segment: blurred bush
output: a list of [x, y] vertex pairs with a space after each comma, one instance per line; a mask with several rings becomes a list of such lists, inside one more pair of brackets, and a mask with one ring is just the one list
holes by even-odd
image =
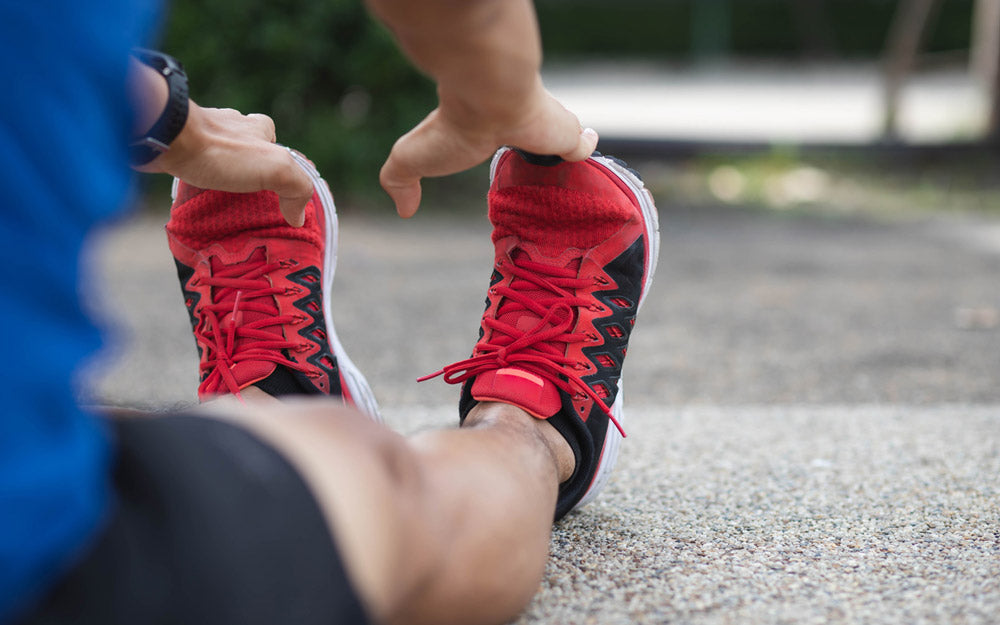
[[[339, 194], [366, 195], [378, 192], [377, 171], [395, 139], [414, 125], [435, 105], [433, 84], [414, 70], [396, 48], [388, 32], [368, 15], [360, 0], [173, 0], [162, 47], [184, 61], [190, 76], [192, 98], [202, 104], [270, 114], [276, 122], [279, 140], [308, 154]], [[716, 39], [715, 49], [731, 55], [795, 58], [819, 49], [831, 57], [875, 57], [882, 46], [896, 3], [890, 0], [615, 0], [536, 0], [547, 59], [642, 57], [684, 62], [705, 52], [704, 37]], [[927, 50], [949, 50], [968, 46], [972, 0], [945, 1], [929, 36]], [[802, 9], [808, 6], [812, 12], [804, 24]], [[816, 46], [817, 22], [824, 39]]]
[[[768, 57], [825, 56], [830, 57], [875, 58], [882, 49], [898, 0], [617, 0], [613, 4], [603, 0], [536, 0], [536, 4], [548, 58], [603, 57], [619, 55], [654, 57], [682, 61], [698, 54], [703, 45], [699, 38], [715, 37], [726, 53], [739, 56]], [[969, 44], [973, 0], [950, 0], [941, 3], [924, 48], [928, 51], [947, 51], [966, 48]]]
[[262, 112], [274, 117], [280, 142], [301, 150], [315, 162], [337, 193], [370, 194], [378, 190], [377, 173], [394, 140], [428, 113], [436, 102], [432, 83], [413, 69], [396, 48], [388, 32], [368, 15], [360, 0], [210, 0], [175, 0], [171, 5], [163, 48], [181, 59], [190, 75], [191, 97], [202, 105], [235, 108], [245, 112]]

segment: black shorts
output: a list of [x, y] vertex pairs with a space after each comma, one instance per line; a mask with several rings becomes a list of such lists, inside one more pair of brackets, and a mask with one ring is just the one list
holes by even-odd
[[197, 624], [225, 625], [362, 624], [367, 622], [315, 499], [293, 467], [273, 449], [236, 425], [206, 418], [176, 415], [112, 419], [119, 449], [113, 477], [118, 500], [110, 520], [85, 558], [56, 586], [24, 624], [59, 623], [116, 625]]

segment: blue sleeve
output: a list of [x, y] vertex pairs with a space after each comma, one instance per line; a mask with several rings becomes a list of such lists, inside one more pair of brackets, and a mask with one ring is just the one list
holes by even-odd
[[41, 596], [49, 586], [78, 557], [98, 531], [110, 504], [110, 446], [100, 422], [84, 413], [76, 404], [73, 381], [80, 364], [100, 346], [99, 335], [84, 313], [79, 298], [80, 254], [87, 233], [98, 223], [123, 210], [131, 184], [125, 150], [131, 118], [126, 97], [125, 80], [128, 48], [147, 40], [157, 18], [156, 0], [114, 0], [102, 2], [0, 0], [0, 73], [6, 83], [0, 103], [0, 197], [4, 206], [0, 223], [0, 387], [3, 397], [0, 407], [0, 623], [6, 622]]

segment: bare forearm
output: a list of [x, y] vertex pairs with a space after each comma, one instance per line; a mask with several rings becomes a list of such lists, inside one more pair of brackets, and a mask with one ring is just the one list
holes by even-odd
[[371, 9], [394, 33], [402, 49], [417, 66], [432, 77], [438, 85], [440, 103], [455, 123], [472, 126], [480, 124], [484, 116], [497, 124], [502, 124], [521, 115], [525, 107], [542, 89], [539, 71], [541, 60], [541, 47], [533, 5], [529, 0], [368, 0]]
[[438, 85], [438, 107], [396, 143], [380, 174], [380, 182], [392, 198], [401, 217], [413, 216], [420, 203], [422, 177], [447, 175], [468, 169], [488, 159], [500, 145], [510, 145], [541, 154], [554, 154], [572, 162], [586, 159], [596, 147], [597, 133], [582, 129], [579, 120], [544, 89], [540, 75], [541, 45], [534, 8], [530, 0], [366, 0], [373, 12], [387, 24], [412, 62], [432, 77]]

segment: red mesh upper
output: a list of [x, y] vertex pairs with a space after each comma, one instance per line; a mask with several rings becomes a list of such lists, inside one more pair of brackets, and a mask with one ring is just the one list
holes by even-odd
[[624, 196], [616, 202], [614, 197], [552, 186], [511, 186], [492, 190], [489, 195], [489, 217], [494, 226], [493, 241], [512, 235], [536, 244], [543, 253], [556, 257], [570, 247], [586, 249], [593, 247], [614, 235], [635, 213], [635, 209]]
[[315, 213], [316, 201], [314, 197], [307, 207], [304, 226], [300, 228], [289, 226], [280, 213], [278, 195], [269, 191], [250, 194], [230, 193], [215, 191], [202, 191], [195, 194], [185, 185], [181, 185], [178, 194], [178, 201], [171, 210], [171, 217], [166, 227], [168, 232], [192, 249], [203, 249], [214, 243], [237, 236], [246, 235], [263, 238], [276, 238], [305, 241], [323, 249], [323, 238]]

